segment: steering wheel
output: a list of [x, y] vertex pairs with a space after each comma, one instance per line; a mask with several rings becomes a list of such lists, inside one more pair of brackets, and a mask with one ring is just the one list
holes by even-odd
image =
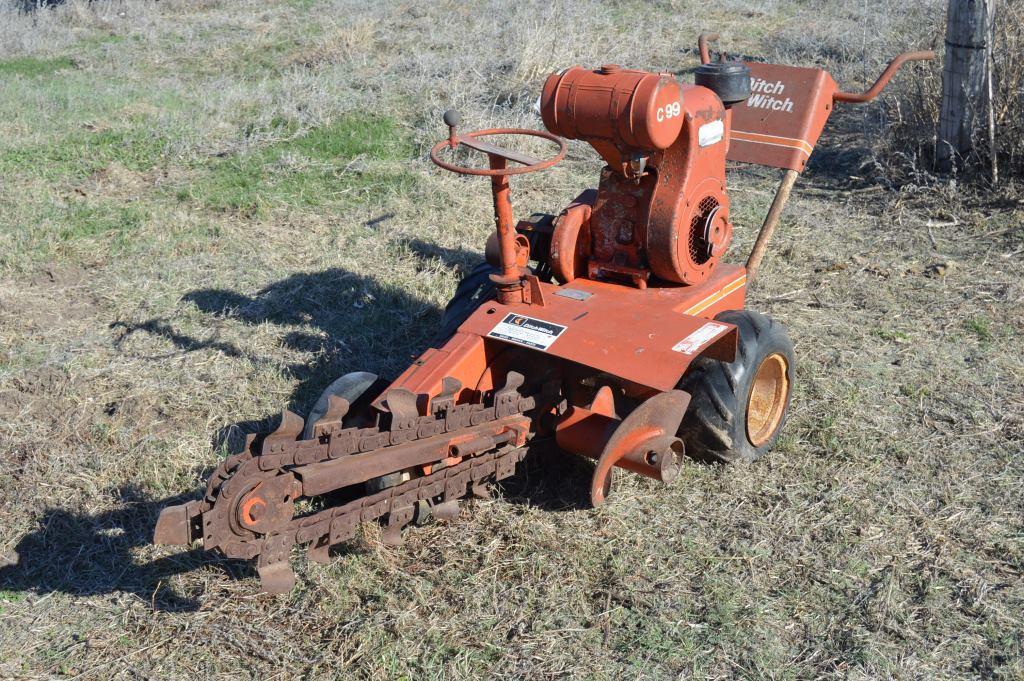
[[[526, 129], [498, 128], [488, 129], [461, 134], [455, 132], [460, 119], [459, 113], [451, 109], [444, 113], [443, 120], [449, 128], [449, 138], [438, 143], [431, 149], [430, 158], [438, 166], [455, 173], [467, 175], [498, 177], [531, 173], [552, 167], [564, 158], [567, 148], [566, 142], [555, 135], [545, 131]], [[558, 146], [557, 155], [544, 160], [496, 146], [480, 138], [496, 135], [519, 135], [543, 138]], [[438, 154], [446, 147], [453, 150], [461, 144], [488, 155], [491, 167], [486, 169], [455, 165], [442, 160]], [[505, 160], [520, 164], [520, 167], [507, 167]]]

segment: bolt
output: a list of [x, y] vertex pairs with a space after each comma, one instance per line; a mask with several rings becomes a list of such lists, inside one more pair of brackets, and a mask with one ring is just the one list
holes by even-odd
[[249, 519], [253, 522], [258, 522], [263, 516], [267, 506], [261, 501], [257, 501], [252, 504], [248, 510]]

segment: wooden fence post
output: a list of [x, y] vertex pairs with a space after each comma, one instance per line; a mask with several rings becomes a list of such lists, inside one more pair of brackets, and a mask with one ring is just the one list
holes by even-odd
[[989, 82], [991, 25], [994, 17], [995, 0], [949, 0], [948, 6], [945, 63], [943, 73], [943, 92], [936, 155], [939, 171], [949, 172], [970, 154], [983, 123], [987, 123], [989, 102]]

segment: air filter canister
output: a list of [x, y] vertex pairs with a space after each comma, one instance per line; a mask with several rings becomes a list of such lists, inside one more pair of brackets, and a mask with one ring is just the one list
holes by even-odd
[[625, 69], [616, 65], [607, 65], [595, 70], [573, 67], [548, 76], [543, 89], [540, 108], [544, 124], [551, 133], [570, 139], [607, 140], [621, 150], [638, 150], [654, 151], [666, 149], [678, 138], [683, 124], [684, 113], [681, 85], [670, 76]]

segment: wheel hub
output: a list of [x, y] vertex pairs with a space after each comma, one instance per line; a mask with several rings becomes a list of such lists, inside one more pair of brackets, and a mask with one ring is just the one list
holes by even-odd
[[786, 409], [790, 388], [787, 360], [781, 353], [774, 353], [765, 358], [758, 368], [752, 383], [747, 406], [746, 420], [747, 438], [754, 447], [760, 447], [769, 441], [778, 429]]

